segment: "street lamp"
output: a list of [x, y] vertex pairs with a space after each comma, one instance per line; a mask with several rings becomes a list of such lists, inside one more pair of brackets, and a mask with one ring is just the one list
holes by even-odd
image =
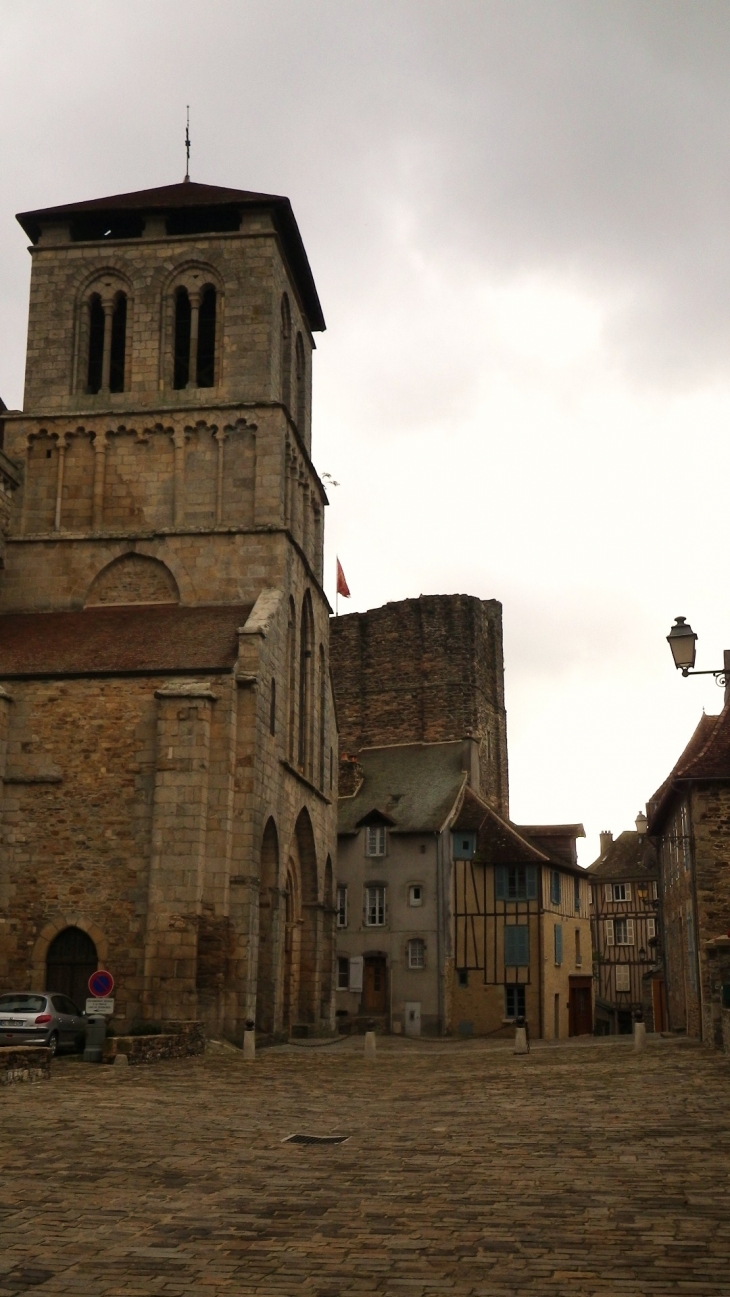
[[683, 676], [694, 675], [712, 675], [720, 686], [726, 686], [730, 681], [730, 666], [729, 655], [725, 654], [725, 667], [721, 670], [709, 670], [697, 671], [693, 670], [696, 657], [696, 643], [698, 637], [684, 617], [677, 616], [667, 638], [676, 668], [681, 671]]

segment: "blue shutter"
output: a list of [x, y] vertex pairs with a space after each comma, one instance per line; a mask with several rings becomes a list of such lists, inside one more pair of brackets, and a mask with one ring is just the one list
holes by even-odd
[[504, 930], [504, 962], [506, 966], [527, 966], [529, 962], [529, 930], [527, 925], [505, 925]]
[[536, 867], [532, 866], [528, 866], [526, 870], [526, 899], [531, 900], [537, 898], [537, 874]]
[[557, 964], [561, 964], [563, 955], [562, 928], [562, 925], [556, 924], [554, 927], [554, 940], [555, 962]]
[[495, 896], [497, 900], [504, 900], [508, 899], [507, 889], [508, 887], [507, 868], [503, 866], [495, 868]]

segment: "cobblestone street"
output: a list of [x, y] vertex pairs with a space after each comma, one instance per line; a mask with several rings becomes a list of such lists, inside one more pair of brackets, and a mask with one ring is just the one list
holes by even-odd
[[[276, 1049], [262, 1052], [253, 1066], [228, 1051], [147, 1068], [94, 1067], [59, 1059], [50, 1083], [9, 1087], [0, 1095], [0, 1293], [122, 1295], [255, 1294], [259, 1297], [363, 1293], [473, 1297], [520, 1295], [727, 1294], [730, 1290], [730, 1065], [726, 1059], [685, 1042], [653, 1041], [642, 1056], [620, 1039], [536, 1049], [519, 1059], [505, 1045], [384, 1042], [374, 1065], [363, 1062], [361, 1039], [327, 1049]], [[350, 1135], [342, 1146], [299, 1146], [280, 1142], [294, 1132]]]

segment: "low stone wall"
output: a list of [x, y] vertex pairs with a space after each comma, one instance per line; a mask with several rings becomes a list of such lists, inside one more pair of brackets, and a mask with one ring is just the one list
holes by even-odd
[[103, 1063], [115, 1063], [118, 1056], [125, 1056], [129, 1065], [151, 1064], [163, 1060], [189, 1057], [203, 1054], [205, 1050], [205, 1035], [204, 1024], [199, 1021], [165, 1022], [163, 1034], [118, 1036], [107, 1038], [104, 1043]]
[[51, 1052], [48, 1048], [41, 1046], [11, 1046], [9, 1047], [0, 1047], [0, 1086], [17, 1083], [42, 1081], [50, 1079]]

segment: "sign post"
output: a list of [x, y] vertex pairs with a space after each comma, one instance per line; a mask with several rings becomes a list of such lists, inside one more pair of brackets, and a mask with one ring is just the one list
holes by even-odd
[[98, 970], [89, 977], [88, 986], [91, 998], [86, 1001], [87, 1026], [86, 1041], [83, 1057], [86, 1062], [100, 1063], [102, 1059], [104, 1042], [106, 1034], [106, 1018], [112, 1015], [114, 1010], [114, 1000], [110, 998], [114, 985], [114, 977], [107, 970]]

